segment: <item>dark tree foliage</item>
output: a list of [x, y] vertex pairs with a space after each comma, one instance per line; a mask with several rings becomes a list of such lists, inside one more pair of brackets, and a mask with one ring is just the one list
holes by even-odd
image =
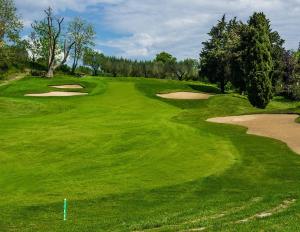
[[[227, 83], [237, 90], [241, 93], [247, 93], [247, 86], [249, 82], [249, 77], [254, 75], [249, 75], [249, 46], [251, 46], [250, 35], [252, 29], [250, 25], [242, 23], [234, 18], [227, 22], [225, 16], [223, 16], [208, 34], [210, 38], [209, 40], [203, 43], [203, 48], [200, 54], [200, 72], [201, 76], [206, 76], [210, 82], [217, 83], [220, 87], [221, 91], [225, 93], [225, 87]], [[266, 35], [269, 39], [268, 48], [273, 65], [271, 67], [269, 76], [274, 91], [278, 89], [282, 80], [284, 73], [284, 65], [283, 58], [284, 48], [283, 46], [284, 42], [277, 31], [272, 31], [269, 20], [265, 19], [265, 29]]]
[[245, 60], [246, 64], [247, 86], [248, 98], [251, 104], [256, 107], [261, 108], [265, 108], [268, 104], [272, 98], [272, 88], [271, 75], [273, 68], [273, 62], [271, 54], [271, 44], [269, 34], [269, 23], [264, 13], [254, 13], [250, 18], [248, 32], [243, 41], [246, 45], [246, 58]]
[[220, 21], [218, 21], [217, 25], [213, 27], [209, 33], [210, 39], [203, 43], [203, 48], [200, 55], [200, 73], [208, 78], [209, 82], [218, 83], [220, 87], [222, 93], [224, 93], [226, 84], [230, 81], [234, 83], [238, 88], [241, 84], [240, 77], [243, 71], [240, 58], [239, 49], [241, 35], [240, 35], [243, 28], [243, 24], [235, 19], [235, 18], [227, 22], [224, 14]]
[[269, 21], [268, 20], [269, 34], [271, 46], [271, 55], [273, 62], [273, 69], [271, 73], [271, 79], [273, 88], [276, 88], [277, 86], [284, 77], [285, 68], [284, 65], [284, 60], [285, 50], [283, 46], [283, 45], [285, 41], [282, 39], [277, 31], [273, 31], [270, 27]]
[[5, 76], [11, 72], [15, 72], [24, 71], [26, 67], [27, 65], [28, 67], [28, 60], [29, 60], [25, 42], [21, 41], [18, 41], [20, 42], [8, 46], [8, 45], [3, 46], [0, 50], [0, 78], [4, 76]]
[[282, 88], [282, 94], [289, 99], [294, 100], [300, 100], [300, 80], [299, 71], [300, 67], [299, 58], [299, 52], [288, 51], [284, 51], [284, 73], [282, 81], [283, 90]]
[[295, 79], [295, 74], [297, 66], [297, 59], [295, 55], [294, 55], [292, 51], [284, 51], [283, 59], [284, 63], [284, 70], [283, 79], [283, 84], [286, 86], [292, 84], [294, 79]]
[[243, 39], [247, 33], [248, 29], [248, 25], [241, 22], [239, 22], [235, 24], [234, 35], [235, 35], [237, 39], [235, 41], [235, 46], [232, 47], [231, 54], [232, 52], [231, 60], [230, 65], [231, 63], [231, 75], [230, 80], [233, 85], [238, 92], [242, 94], [246, 93], [247, 90], [246, 85], [247, 82], [245, 62], [245, 50], [243, 42]]
[[227, 23], [224, 15], [220, 21], [218, 21], [217, 25], [213, 27], [209, 33], [210, 39], [202, 44], [204, 47], [200, 55], [201, 59], [200, 64], [201, 70], [201, 74], [207, 76], [210, 82], [216, 83], [220, 83], [221, 92], [224, 93], [225, 91], [225, 86], [227, 81], [225, 73], [225, 70], [228, 63], [225, 57], [226, 53], [226, 49], [225, 47], [227, 42], [227, 38], [226, 33]]

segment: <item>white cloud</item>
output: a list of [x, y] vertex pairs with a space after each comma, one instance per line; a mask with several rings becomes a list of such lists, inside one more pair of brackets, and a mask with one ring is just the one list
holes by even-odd
[[[255, 11], [264, 11], [271, 20], [273, 28], [281, 33], [282, 37], [287, 41], [286, 46], [289, 48], [296, 48], [300, 39], [300, 32], [298, 29], [300, 25], [300, 0], [231, 0], [227, 1], [221, 0], [153, 0], [149, 1], [127, 0], [115, 5], [107, 8], [105, 12], [106, 19], [106, 23], [110, 25], [113, 30], [133, 35], [112, 40], [107, 42], [106, 45], [116, 47], [122, 52], [118, 55], [128, 56], [132, 54], [134, 56], [144, 56], [153, 57], [155, 53], [164, 50], [168, 51], [180, 58], [191, 57], [198, 57], [201, 48], [201, 44], [207, 37], [206, 33], [210, 30], [211, 26], [225, 13], [230, 17], [236, 16], [246, 22], [250, 15]], [[143, 44], [143, 35], [147, 35], [147, 38], [151, 38], [151, 43]], [[139, 54], [135, 54], [140, 51], [144, 51]]]
[[[30, 0], [17, 0], [18, 8], [22, 10], [29, 19], [35, 17], [33, 13], [40, 9], [45, 8], [50, 4], [57, 9], [61, 11], [68, 9], [79, 12], [84, 12], [89, 10], [88, 6], [95, 6], [100, 3], [108, 3], [98, 12], [93, 10], [93, 14], [104, 17], [103, 25], [110, 30], [127, 36], [103, 40], [98, 40], [99, 46], [104, 46], [114, 48], [119, 51], [116, 55], [128, 57], [148, 58], [152, 57], [157, 53], [163, 50], [170, 52], [180, 58], [191, 57], [198, 57], [201, 48], [201, 44], [207, 37], [206, 33], [210, 30], [211, 26], [225, 13], [230, 17], [236, 16], [244, 21], [248, 20], [249, 16], [255, 11], [264, 11], [271, 20], [273, 28], [278, 31], [286, 41], [287, 48], [296, 48], [300, 39], [300, 0], [84, 0], [55, 0], [51, 1], [43, 0], [38, 1]], [[101, 38], [101, 34], [97, 36]]]
[[22, 10], [29, 11], [34, 14], [34, 10], [37, 9], [39, 10], [44, 9], [49, 6], [50, 6], [59, 11], [63, 11], [67, 9], [70, 9], [79, 12], [85, 11], [88, 6], [92, 6], [100, 3], [113, 4], [117, 4], [123, 1], [121, 0], [70, 0], [50, 0], [52, 1], [46, 0], [38, 0], [40, 1], [32, 0], [16, 0], [16, 5]]
[[24, 26], [30, 26], [33, 20], [37, 19], [41, 17], [43, 13], [43, 10], [50, 6], [51, 7], [57, 12], [62, 12], [68, 9], [71, 10], [81, 13], [86, 11], [88, 7], [92, 6], [96, 6], [98, 4], [117, 4], [121, 2], [123, 0], [49, 0], [15, 0], [15, 3], [22, 16], [24, 20]]

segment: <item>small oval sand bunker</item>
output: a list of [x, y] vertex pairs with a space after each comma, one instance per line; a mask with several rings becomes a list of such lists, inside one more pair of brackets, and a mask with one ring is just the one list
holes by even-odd
[[76, 84], [68, 84], [64, 85], [59, 85], [49, 86], [53, 88], [64, 89], [80, 89], [84, 88], [80, 85]]
[[167, 99], [171, 99], [186, 100], [196, 100], [207, 99], [214, 95], [204, 93], [190, 92], [171, 92], [173, 93], [160, 94], [156, 94], [156, 96]]
[[262, 136], [273, 138], [284, 142], [294, 151], [300, 155], [300, 124], [295, 122], [299, 115], [291, 114], [259, 114], [257, 115], [252, 115], [234, 116], [213, 118], [206, 120], [210, 122], [221, 123], [239, 125], [247, 127], [248, 129], [247, 133]]
[[27, 94], [24, 96], [39, 97], [61, 97], [78, 96], [87, 95], [87, 93], [75, 92], [63, 92], [57, 91], [53, 91], [51, 92], [43, 93], [31, 94]]

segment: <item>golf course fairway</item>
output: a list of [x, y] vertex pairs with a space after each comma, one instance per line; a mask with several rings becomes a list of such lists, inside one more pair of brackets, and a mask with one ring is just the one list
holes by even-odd
[[[206, 122], [208, 118], [257, 113], [300, 113], [300, 102], [290, 102], [276, 97], [264, 111], [252, 107], [245, 97], [234, 94], [220, 95], [216, 87], [200, 83], [134, 78], [75, 78], [62, 76], [49, 79], [27, 77], [0, 87], [0, 231], [221, 231], [257, 231], [263, 228], [267, 231], [300, 231], [300, 156], [292, 151], [285, 143], [269, 138], [246, 134], [247, 129], [240, 126]], [[197, 91], [214, 95], [207, 100], [176, 100], [157, 97], [158, 92]], [[54, 87], [60, 85], [79, 85], [84, 88], [61, 90], [84, 93], [89, 95], [66, 97], [32, 97], [23, 95], [30, 94], [57, 91]], [[63, 221], [63, 204], [65, 197], [68, 201], [67, 220]]]

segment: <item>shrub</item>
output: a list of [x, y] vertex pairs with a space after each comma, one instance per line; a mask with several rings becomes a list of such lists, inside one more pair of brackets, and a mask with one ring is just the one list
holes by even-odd
[[255, 72], [257, 73], [253, 74], [248, 78], [250, 79], [247, 90], [248, 90], [248, 98], [251, 104], [256, 107], [264, 109], [268, 104], [272, 98], [272, 84], [270, 79], [265, 72]]
[[44, 77], [46, 75], [46, 71], [36, 70], [31, 70], [31, 76]]
[[297, 83], [295, 84], [290, 86], [286, 92], [286, 97], [292, 100], [300, 100], [300, 87], [299, 83]]

